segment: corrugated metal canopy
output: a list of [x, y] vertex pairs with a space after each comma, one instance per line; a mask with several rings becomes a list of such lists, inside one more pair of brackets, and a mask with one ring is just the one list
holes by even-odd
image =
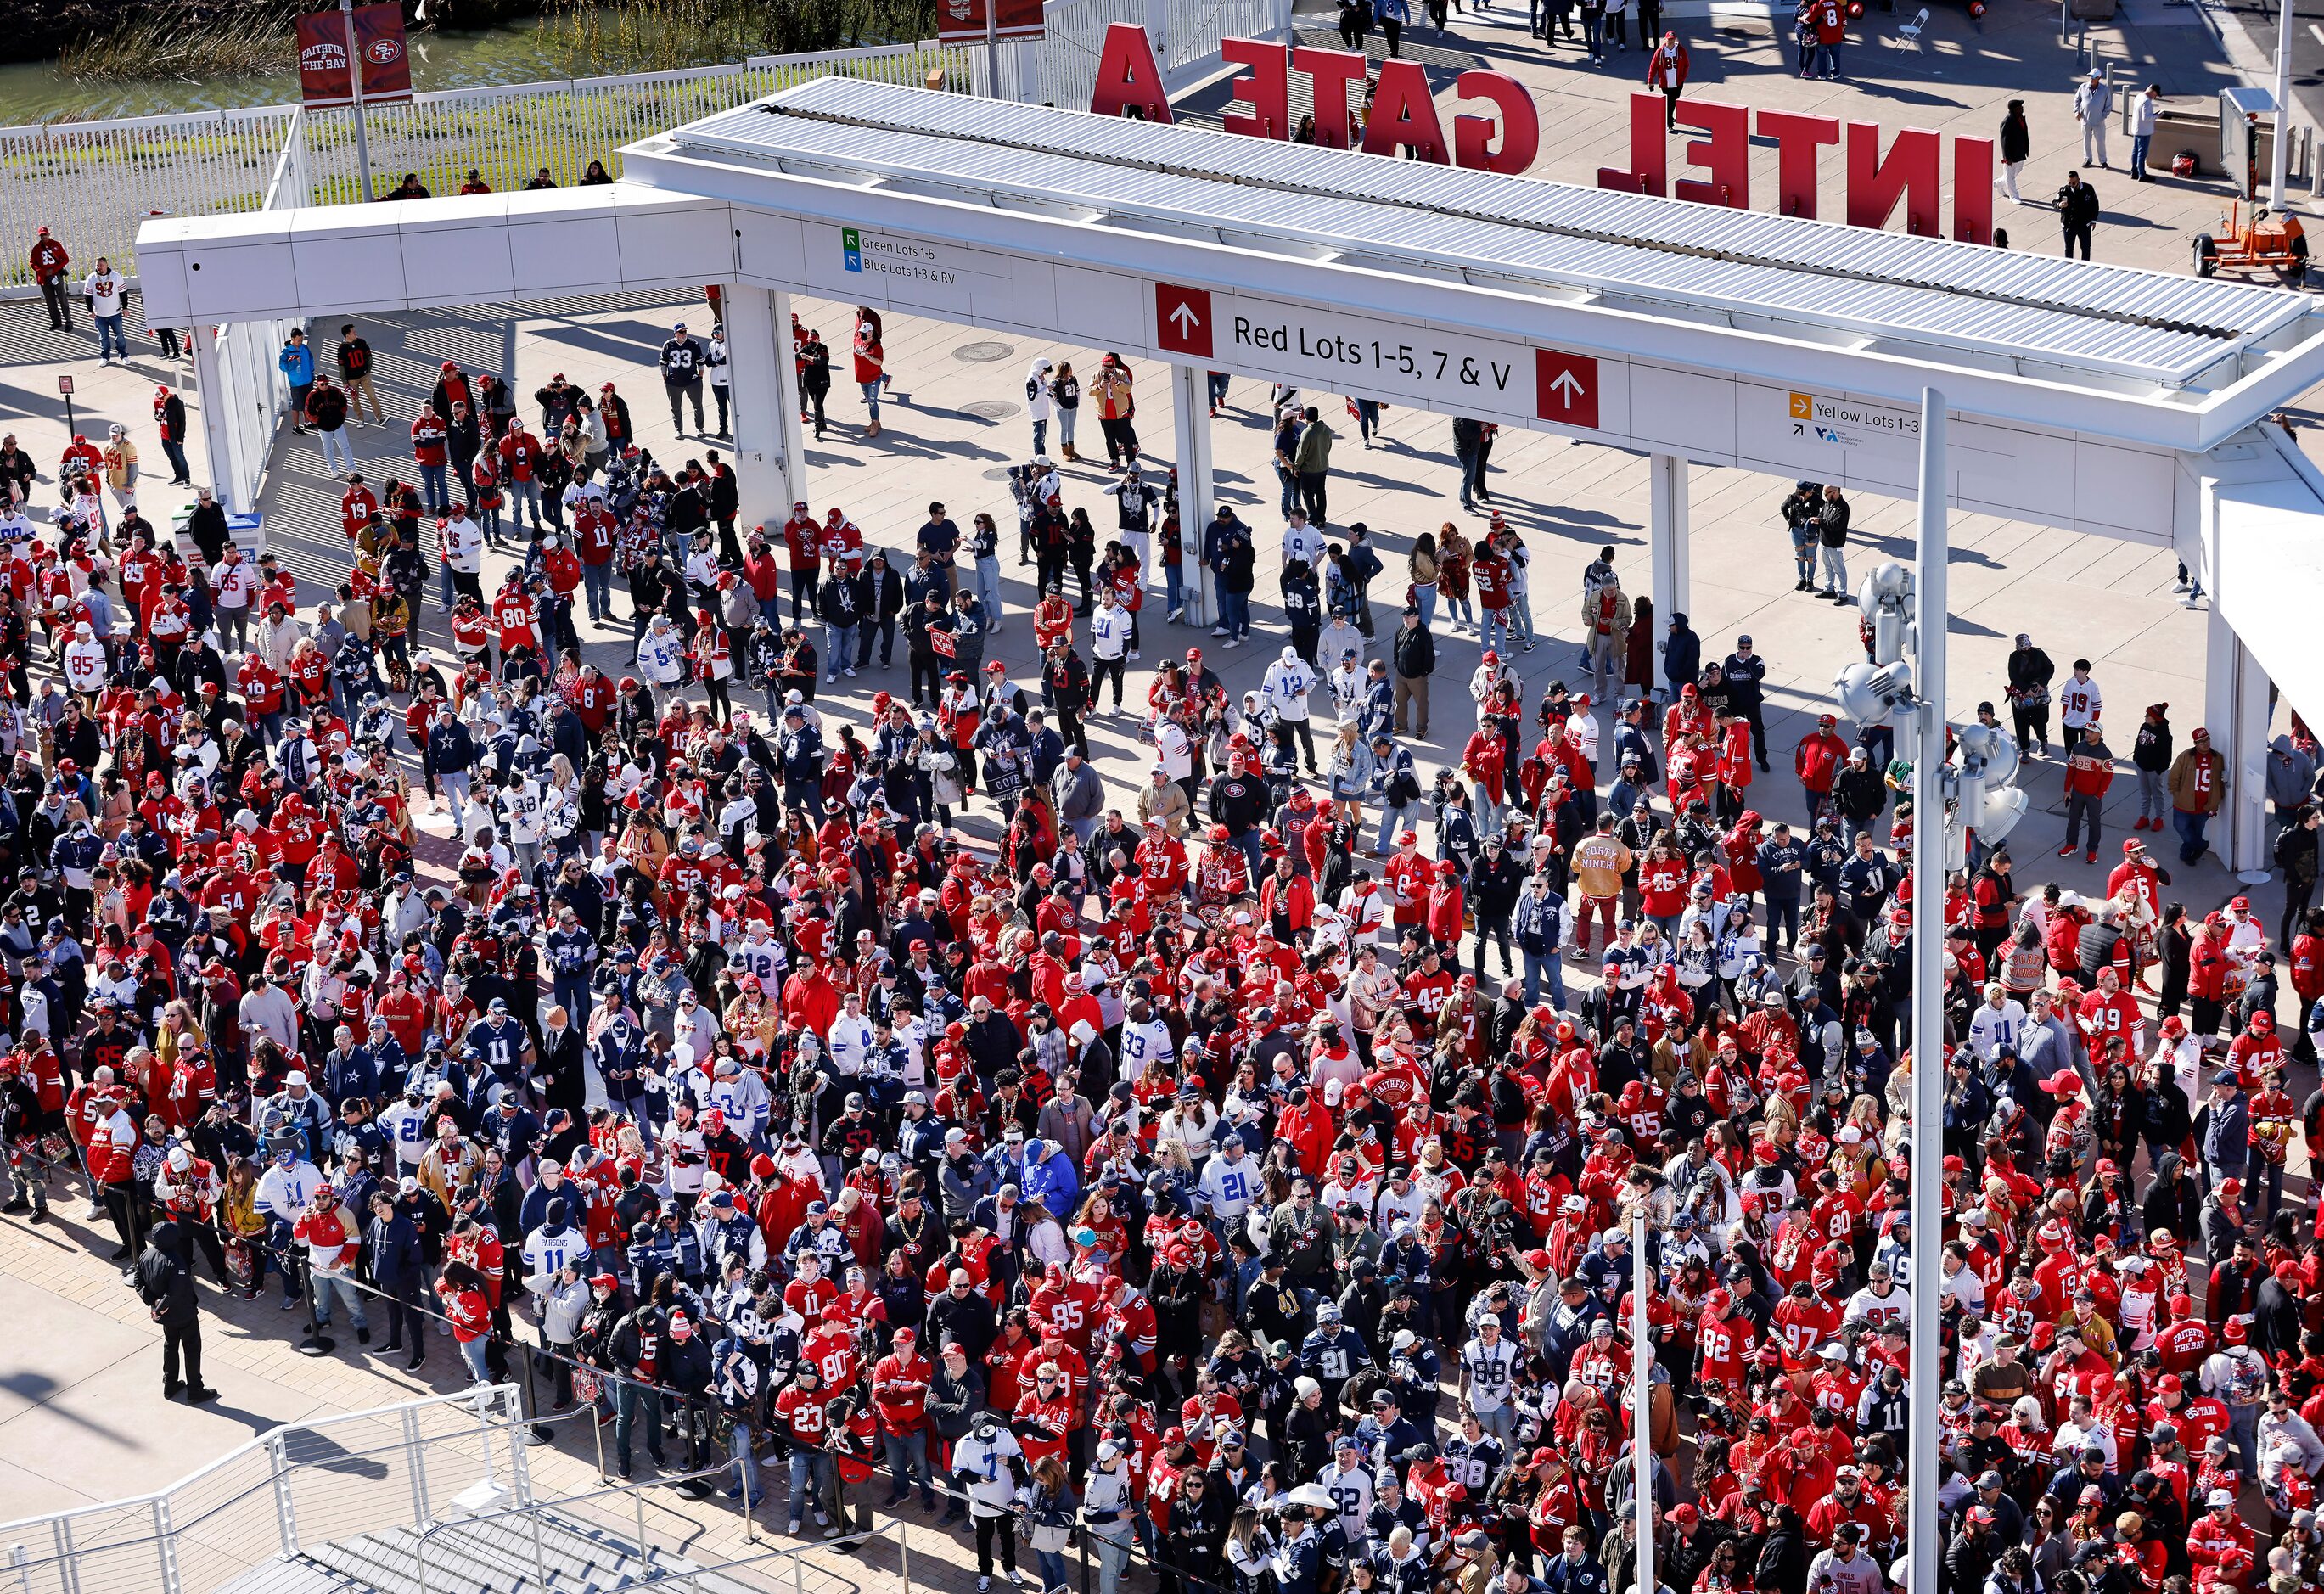
[[821, 78], [758, 104], [672, 130], [666, 143], [685, 156], [839, 173], [987, 204], [1012, 200], [1084, 206], [1114, 227], [1229, 232], [1237, 244], [1313, 260], [1319, 247], [1435, 277], [1453, 269], [1495, 287], [1784, 325], [1806, 339], [1941, 348], [2043, 374], [2080, 374], [2115, 391], [2132, 384], [2206, 392], [2247, 373], [2243, 355], [2284, 348], [2314, 332], [2310, 299], [2288, 290], [2064, 259], [1567, 184], [844, 78]]

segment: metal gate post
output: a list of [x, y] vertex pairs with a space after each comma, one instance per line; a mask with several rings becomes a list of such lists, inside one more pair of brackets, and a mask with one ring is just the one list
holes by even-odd
[[180, 1594], [182, 1582], [175, 1554], [172, 1531], [168, 1504], [164, 1497], [157, 1497], [151, 1502], [157, 1557], [157, 1566], [161, 1594]]
[[527, 1446], [520, 1438], [517, 1427], [512, 1426], [507, 1432], [509, 1456], [512, 1477], [512, 1480], [516, 1499], [521, 1505], [530, 1507], [534, 1501], [526, 1451]]
[[268, 1442], [272, 1460], [272, 1481], [275, 1502], [281, 1555], [286, 1559], [294, 1558], [300, 1552], [284, 1440], [279, 1433]]
[[410, 1485], [415, 1525], [425, 1528], [431, 1519], [429, 1493], [425, 1475], [425, 1450], [420, 1434], [416, 1410], [408, 1406], [402, 1414], [407, 1465], [410, 1474]]

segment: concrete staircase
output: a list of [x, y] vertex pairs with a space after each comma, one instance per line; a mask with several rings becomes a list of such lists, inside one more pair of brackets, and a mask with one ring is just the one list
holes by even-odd
[[760, 1594], [759, 1581], [698, 1569], [682, 1558], [658, 1553], [641, 1560], [632, 1544], [545, 1507], [533, 1513], [512, 1512], [474, 1521], [456, 1520], [427, 1529], [399, 1528], [308, 1547], [296, 1558], [272, 1562], [226, 1586], [219, 1594], [606, 1594], [640, 1586], [666, 1587], [689, 1594]]

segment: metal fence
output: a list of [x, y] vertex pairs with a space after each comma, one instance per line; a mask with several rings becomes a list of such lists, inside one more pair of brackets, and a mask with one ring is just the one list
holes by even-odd
[[0, 237], [12, 241], [11, 250], [0, 258], [0, 287], [29, 287], [32, 281], [21, 241], [48, 225], [73, 254], [76, 272], [91, 267], [101, 253], [124, 272], [132, 271], [135, 228], [151, 215], [242, 213], [261, 208], [296, 116], [296, 106], [272, 107], [63, 124], [0, 127]]
[[178, 1594], [217, 1588], [272, 1557], [298, 1555], [302, 1546], [428, 1521], [487, 1479], [513, 1497], [530, 1498], [515, 1392], [497, 1387], [275, 1429], [156, 1493], [0, 1525], [0, 1582], [24, 1594]]
[[[88, 123], [0, 127], [0, 238], [28, 239], [39, 226], [51, 226], [82, 269], [103, 254], [133, 274], [135, 229], [151, 216], [238, 213], [264, 208], [287, 153], [295, 203], [338, 203], [360, 198], [351, 111], [276, 106]], [[592, 159], [620, 176], [619, 146], [676, 124], [736, 106], [818, 75], [839, 75], [918, 84], [940, 69], [947, 82], [964, 89], [972, 79], [966, 51], [924, 42], [783, 58], [659, 74], [465, 89], [420, 95], [408, 104], [369, 106], [366, 115], [376, 192], [384, 193], [411, 171], [438, 194], [452, 194], [473, 167], [496, 189], [520, 187], [544, 166], [560, 186], [577, 182]], [[32, 285], [28, 262], [22, 252], [0, 258], [0, 289]]]
[[[526, 1433], [543, 1421], [525, 1416], [516, 1387], [503, 1385], [275, 1428], [159, 1492], [0, 1525], [0, 1585], [14, 1594], [206, 1594], [236, 1584], [259, 1569], [287, 1563], [389, 1594], [465, 1588], [585, 1589], [761, 1589], [785, 1594], [849, 1594], [853, 1582], [803, 1558], [831, 1541], [768, 1545], [749, 1516], [680, 1508], [671, 1486], [706, 1486], [726, 1469], [617, 1485], [598, 1477], [569, 1493], [542, 1487], [528, 1460]], [[912, 1577], [910, 1525], [893, 1517], [844, 1542], [887, 1541], [908, 1594]], [[596, 1428], [586, 1405], [559, 1421]]]
[[1119, 22], [1144, 27], [1154, 41], [1168, 91], [1175, 94], [1200, 80], [1222, 64], [1221, 41], [1232, 37], [1290, 40], [1293, 0], [1048, 0], [1043, 38], [1003, 48], [1001, 97], [1075, 109], [1086, 108], [1109, 28]]
[[[991, 82], [984, 49], [926, 41], [622, 77], [482, 88], [421, 94], [407, 103], [368, 106], [366, 125], [375, 194], [385, 194], [411, 173], [436, 195], [455, 194], [472, 168], [496, 191], [520, 188], [544, 168], [560, 187], [578, 182], [593, 160], [620, 177], [620, 146], [674, 125], [734, 107], [823, 74], [921, 85], [936, 72], [954, 90], [1073, 107], [1086, 106], [1108, 27], [1120, 21], [1148, 27], [1175, 90], [1199, 78], [1220, 62], [1219, 41], [1229, 36], [1289, 38], [1291, 0], [1050, 0], [1045, 37], [999, 50], [1000, 82]], [[0, 239], [25, 239], [50, 225], [83, 267], [102, 254], [133, 275], [135, 230], [150, 216], [241, 213], [268, 207], [272, 195], [301, 204], [346, 203], [362, 198], [352, 111], [273, 106], [99, 122], [0, 127]], [[30, 288], [29, 264], [22, 253], [0, 258], [0, 290]]]
[[[926, 42], [798, 57], [756, 58], [744, 63], [624, 77], [457, 90], [416, 96], [410, 102], [368, 107], [365, 122], [375, 193], [383, 195], [411, 173], [438, 196], [456, 193], [472, 168], [496, 191], [521, 188], [544, 168], [559, 187], [578, 183], [592, 161], [603, 161], [611, 177], [621, 177], [620, 146], [678, 124], [733, 108], [823, 74], [918, 85], [934, 70], [964, 88], [970, 79], [965, 51]], [[309, 114], [304, 124], [312, 203], [346, 203], [361, 198], [352, 111], [345, 108]]]
[[1172, 0], [1167, 13], [1167, 49], [1161, 62], [1174, 91], [1221, 64], [1220, 41], [1226, 38], [1251, 38], [1291, 41], [1293, 0]]

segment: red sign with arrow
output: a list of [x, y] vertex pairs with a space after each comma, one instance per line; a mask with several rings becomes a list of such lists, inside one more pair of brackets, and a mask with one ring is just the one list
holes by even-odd
[[1536, 349], [1536, 407], [1541, 419], [1595, 429], [1599, 425], [1599, 362], [1595, 357], [1577, 355], [1546, 349]]
[[1165, 352], [1174, 352], [1206, 359], [1213, 357], [1212, 295], [1208, 290], [1194, 289], [1157, 281], [1155, 287], [1158, 347]]

